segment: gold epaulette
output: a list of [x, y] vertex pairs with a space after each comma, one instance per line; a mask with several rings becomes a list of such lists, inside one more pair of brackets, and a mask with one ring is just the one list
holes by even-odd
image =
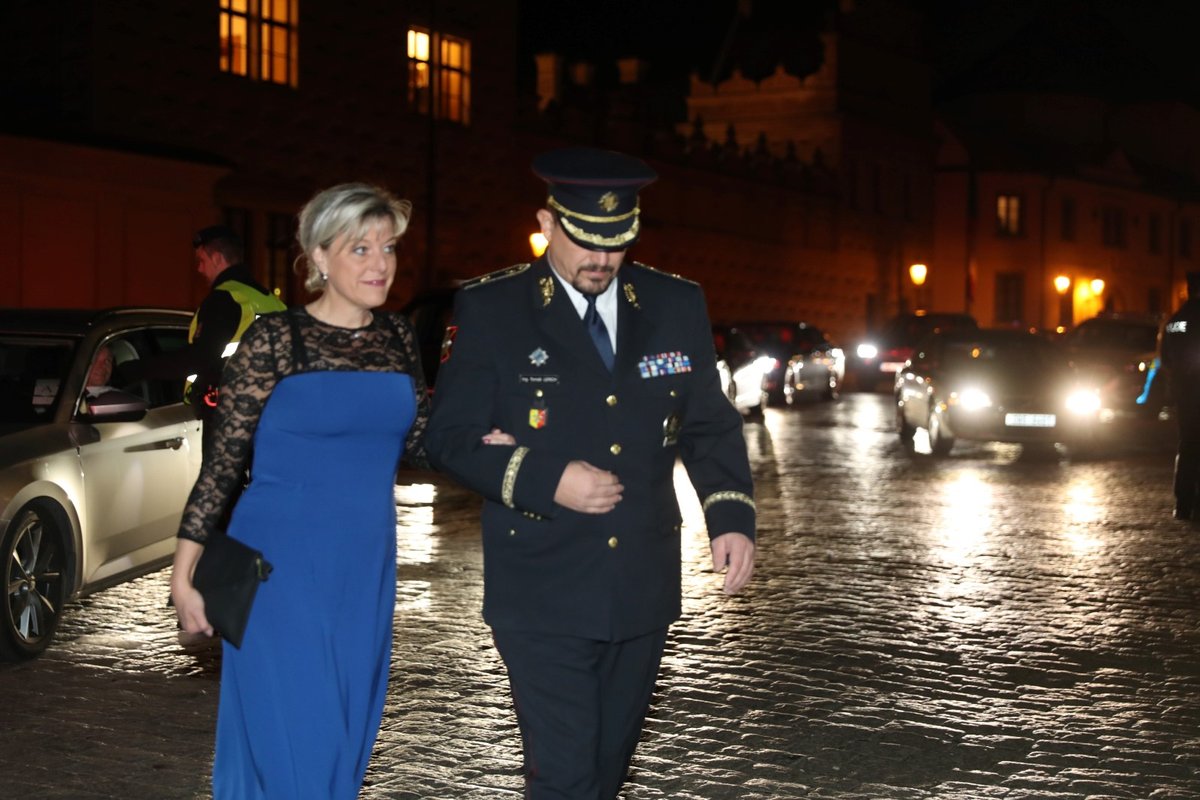
[[522, 263], [488, 273], [469, 280], [463, 283], [460, 288], [463, 289], [470, 289], [520, 274], [530, 268], [531, 263]]
[[631, 262], [636, 266], [659, 275], [675, 279], [682, 282], [698, 286], [698, 282], [692, 280], [675, 273], [668, 272], [652, 267], [640, 262]]

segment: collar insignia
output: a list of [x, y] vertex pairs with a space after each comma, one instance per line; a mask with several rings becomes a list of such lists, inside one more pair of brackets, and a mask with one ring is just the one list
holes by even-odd
[[548, 276], [544, 276], [539, 279], [539, 285], [542, 297], [543, 307], [549, 305], [554, 294], [554, 278]]
[[535, 366], [540, 367], [549, 361], [549, 357], [545, 350], [539, 347], [529, 354], [529, 361]]
[[636, 309], [641, 310], [641, 308], [638, 302], [635, 289], [633, 285], [629, 283], [624, 283], [623, 288], [625, 296], [629, 303]]

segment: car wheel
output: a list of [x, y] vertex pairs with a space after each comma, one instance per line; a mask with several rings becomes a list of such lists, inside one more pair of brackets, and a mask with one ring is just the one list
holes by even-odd
[[895, 419], [896, 427], [900, 441], [905, 447], [912, 448], [916, 430], [915, 427], [908, 423], [903, 407], [898, 399], [895, 406]]
[[927, 430], [931, 451], [936, 455], [947, 455], [953, 447], [955, 440], [944, 427], [941, 415], [935, 408], [930, 413], [927, 425]]
[[840, 392], [840, 383], [836, 373], [832, 370], [830, 370], [826, 389], [823, 395], [823, 399], [830, 401], [836, 400], [839, 396]]
[[18, 514], [4, 536], [0, 556], [3, 560], [6, 592], [0, 621], [0, 654], [6, 661], [32, 658], [44, 651], [49, 644], [57, 627], [66, 596], [66, 562], [63, 537], [51, 515], [42, 506], [30, 505]]

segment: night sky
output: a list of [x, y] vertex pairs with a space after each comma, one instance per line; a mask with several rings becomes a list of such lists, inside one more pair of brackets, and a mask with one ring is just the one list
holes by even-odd
[[[935, 86], [960, 88], [980, 70], [980, 63], [1014, 64], [1025, 58], [1027, 83], [1044, 76], [1047, 89], [1092, 82], [1077, 88], [1088, 93], [1112, 88], [1122, 95], [1142, 91], [1200, 101], [1200, 73], [1194, 59], [1195, 42], [1200, 33], [1200, 3], [1195, 0], [898, 0], [882, 0], [921, 12], [926, 22], [922, 48], [935, 73]], [[615, 57], [638, 56], [651, 63], [651, 80], [685, 86], [692, 72], [708, 80], [727, 78], [735, 66], [752, 79], [768, 76], [780, 62], [789, 73], [807, 75], [821, 62], [817, 35], [838, 0], [740, 0], [750, 11], [749, 18], [737, 16], [739, 0], [569, 2], [561, 0], [521, 0], [521, 81], [532, 86], [532, 53], [553, 50], [573, 60], [594, 60], [602, 80]], [[864, 8], [881, 0], [856, 0]]]

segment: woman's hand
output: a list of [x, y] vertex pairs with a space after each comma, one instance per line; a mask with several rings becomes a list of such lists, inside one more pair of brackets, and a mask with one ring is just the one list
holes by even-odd
[[201, 634], [211, 637], [214, 631], [205, 614], [203, 598], [192, 584], [192, 576], [195, 566], [203, 550], [203, 545], [187, 539], [179, 538], [177, 542], [170, 583], [172, 600], [179, 622], [180, 629], [189, 634]]
[[512, 435], [504, 432], [497, 428], [493, 428], [491, 432], [483, 436], [482, 440], [484, 444], [495, 445], [516, 445], [516, 440]]

